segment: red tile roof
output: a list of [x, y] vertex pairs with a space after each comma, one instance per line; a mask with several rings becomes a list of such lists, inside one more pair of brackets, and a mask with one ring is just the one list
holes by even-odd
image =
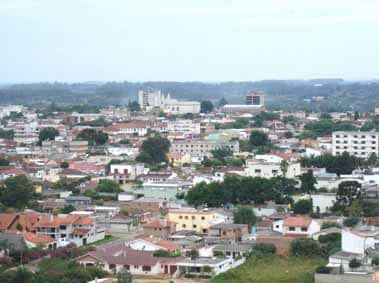
[[142, 240], [144, 240], [159, 246], [169, 251], [174, 251], [179, 249], [179, 246], [175, 243], [171, 241], [164, 240], [157, 238], [151, 237], [147, 237]]
[[33, 233], [29, 232], [26, 232], [22, 233], [23, 237], [26, 241], [31, 242], [35, 244], [48, 244], [56, 242], [54, 239], [49, 236], [45, 235], [37, 235]]
[[304, 216], [291, 216], [285, 219], [283, 224], [284, 226], [299, 227], [307, 227], [311, 224], [312, 220], [312, 218]]

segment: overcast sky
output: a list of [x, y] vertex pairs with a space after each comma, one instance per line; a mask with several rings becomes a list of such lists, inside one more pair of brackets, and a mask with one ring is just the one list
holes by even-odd
[[366, 79], [379, 78], [379, 0], [0, 0], [0, 82], [65, 81], [111, 80], [116, 81], [127, 80], [131, 81], [162, 80], [175, 81], [216, 81], [342, 77], [348, 79]]

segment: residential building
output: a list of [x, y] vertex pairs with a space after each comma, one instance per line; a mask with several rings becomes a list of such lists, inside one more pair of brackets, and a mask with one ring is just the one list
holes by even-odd
[[221, 223], [209, 227], [209, 236], [218, 238], [224, 240], [228, 240], [232, 242], [238, 242], [242, 241], [243, 237], [247, 235], [249, 233], [248, 226], [249, 225], [244, 224], [222, 223]]
[[145, 173], [145, 168], [143, 163], [131, 163], [127, 164], [111, 164], [110, 169], [110, 174], [116, 182], [120, 184], [124, 184], [128, 182], [129, 181], [136, 180], [137, 177]]
[[227, 218], [215, 210], [210, 209], [206, 209], [200, 210], [192, 208], [182, 208], [178, 209], [169, 209], [167, 216], [168, 221], [176, 222], [176, 231], [185, 230], [192, 230], [200, 234], [208, 234], [210, 227], [216, 224], [227, 222]]
[[234, 153], [239, 152], [239, 141], [214, 141], [195, 139], [187, 139], [185, 140], [175, 140], [171, 142], [170, 152], [183, 153], [187, 153], [192, 156], [203, 157], [207, 156], [208, 157], [212, 156], [212, 151], [216, 149], [228, 148]]
[[294, 237], [311, 237], [315, 233], [320, 232], [320, 226], [315, 220], [310, 217], [306, 216], [290, 216], [282, 220], [278, 220], [273, 222], [273, 230], [282, 234], [285, 236]]
[[149, 237], [151, 236], [155, 238], [168, 239], [168, 237], [172, 234], [176, 232], [176, 223], [171, 221], [168, 221], [164, 219], [165, 220], [155, 220], [151, 222], [147, 223], [143, 225], [143, 232], [145, 237]]
[[379, 153], [379, 132], [371, 131], [371, 132], [349, 131], [340, 131], [332, 133], [332, 144], [333, 148], [332, 153], [334, 155], [341, 155], [346, 152], [353, 156], [361, 158], [368, 158], [371, 154], [375, 153], [377, 156]]

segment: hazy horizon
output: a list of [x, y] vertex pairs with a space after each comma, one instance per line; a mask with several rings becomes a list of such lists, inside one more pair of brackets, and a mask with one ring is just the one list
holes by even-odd
[[114, 0], [110, 1], [92, 0], [70, 0], [62, 1], [40, 0], [3, 0], [0, 6], [0, 35], [2, 39], [0, 46], [0, 83], [66, 82], [70, 83], [92, 81], [102, 82], [115, 81], [145, 82], [152, 81], [206, 82], [213, 83], [234, 81], [295, 80], [342, 78], [348, 81], [365, 80], [377, 80], [379, 73], [376, 65], [379, 60], [379, 38], [374, 35], [379, 33], [379, 0], [326, 0], [312, 1], [296, 0], [268, 1], [246, 0], [191, 0], [185, 1], [163, 0]]

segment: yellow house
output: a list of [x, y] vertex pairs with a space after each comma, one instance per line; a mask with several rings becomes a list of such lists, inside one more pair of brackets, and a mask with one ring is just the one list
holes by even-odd
[[192, 230], [200, 234], [207, 234], [210, 226], [223, 222], [225, 220], [224, 216], [214, 210], [202, 209], [204, 210], [199, 210], [189, 208], [185, 208], [181, 209], [169, 209], [167, 216], [168, 221], [176, 222], [176, 231], [183, 230]]
[[191, 164], [191, 155], [187, 153], [171, 152], [169, 153], [167, 153], [167, 158], [170, 164], [174, 167], [180, 167], [184, 165], [185, 164]]

